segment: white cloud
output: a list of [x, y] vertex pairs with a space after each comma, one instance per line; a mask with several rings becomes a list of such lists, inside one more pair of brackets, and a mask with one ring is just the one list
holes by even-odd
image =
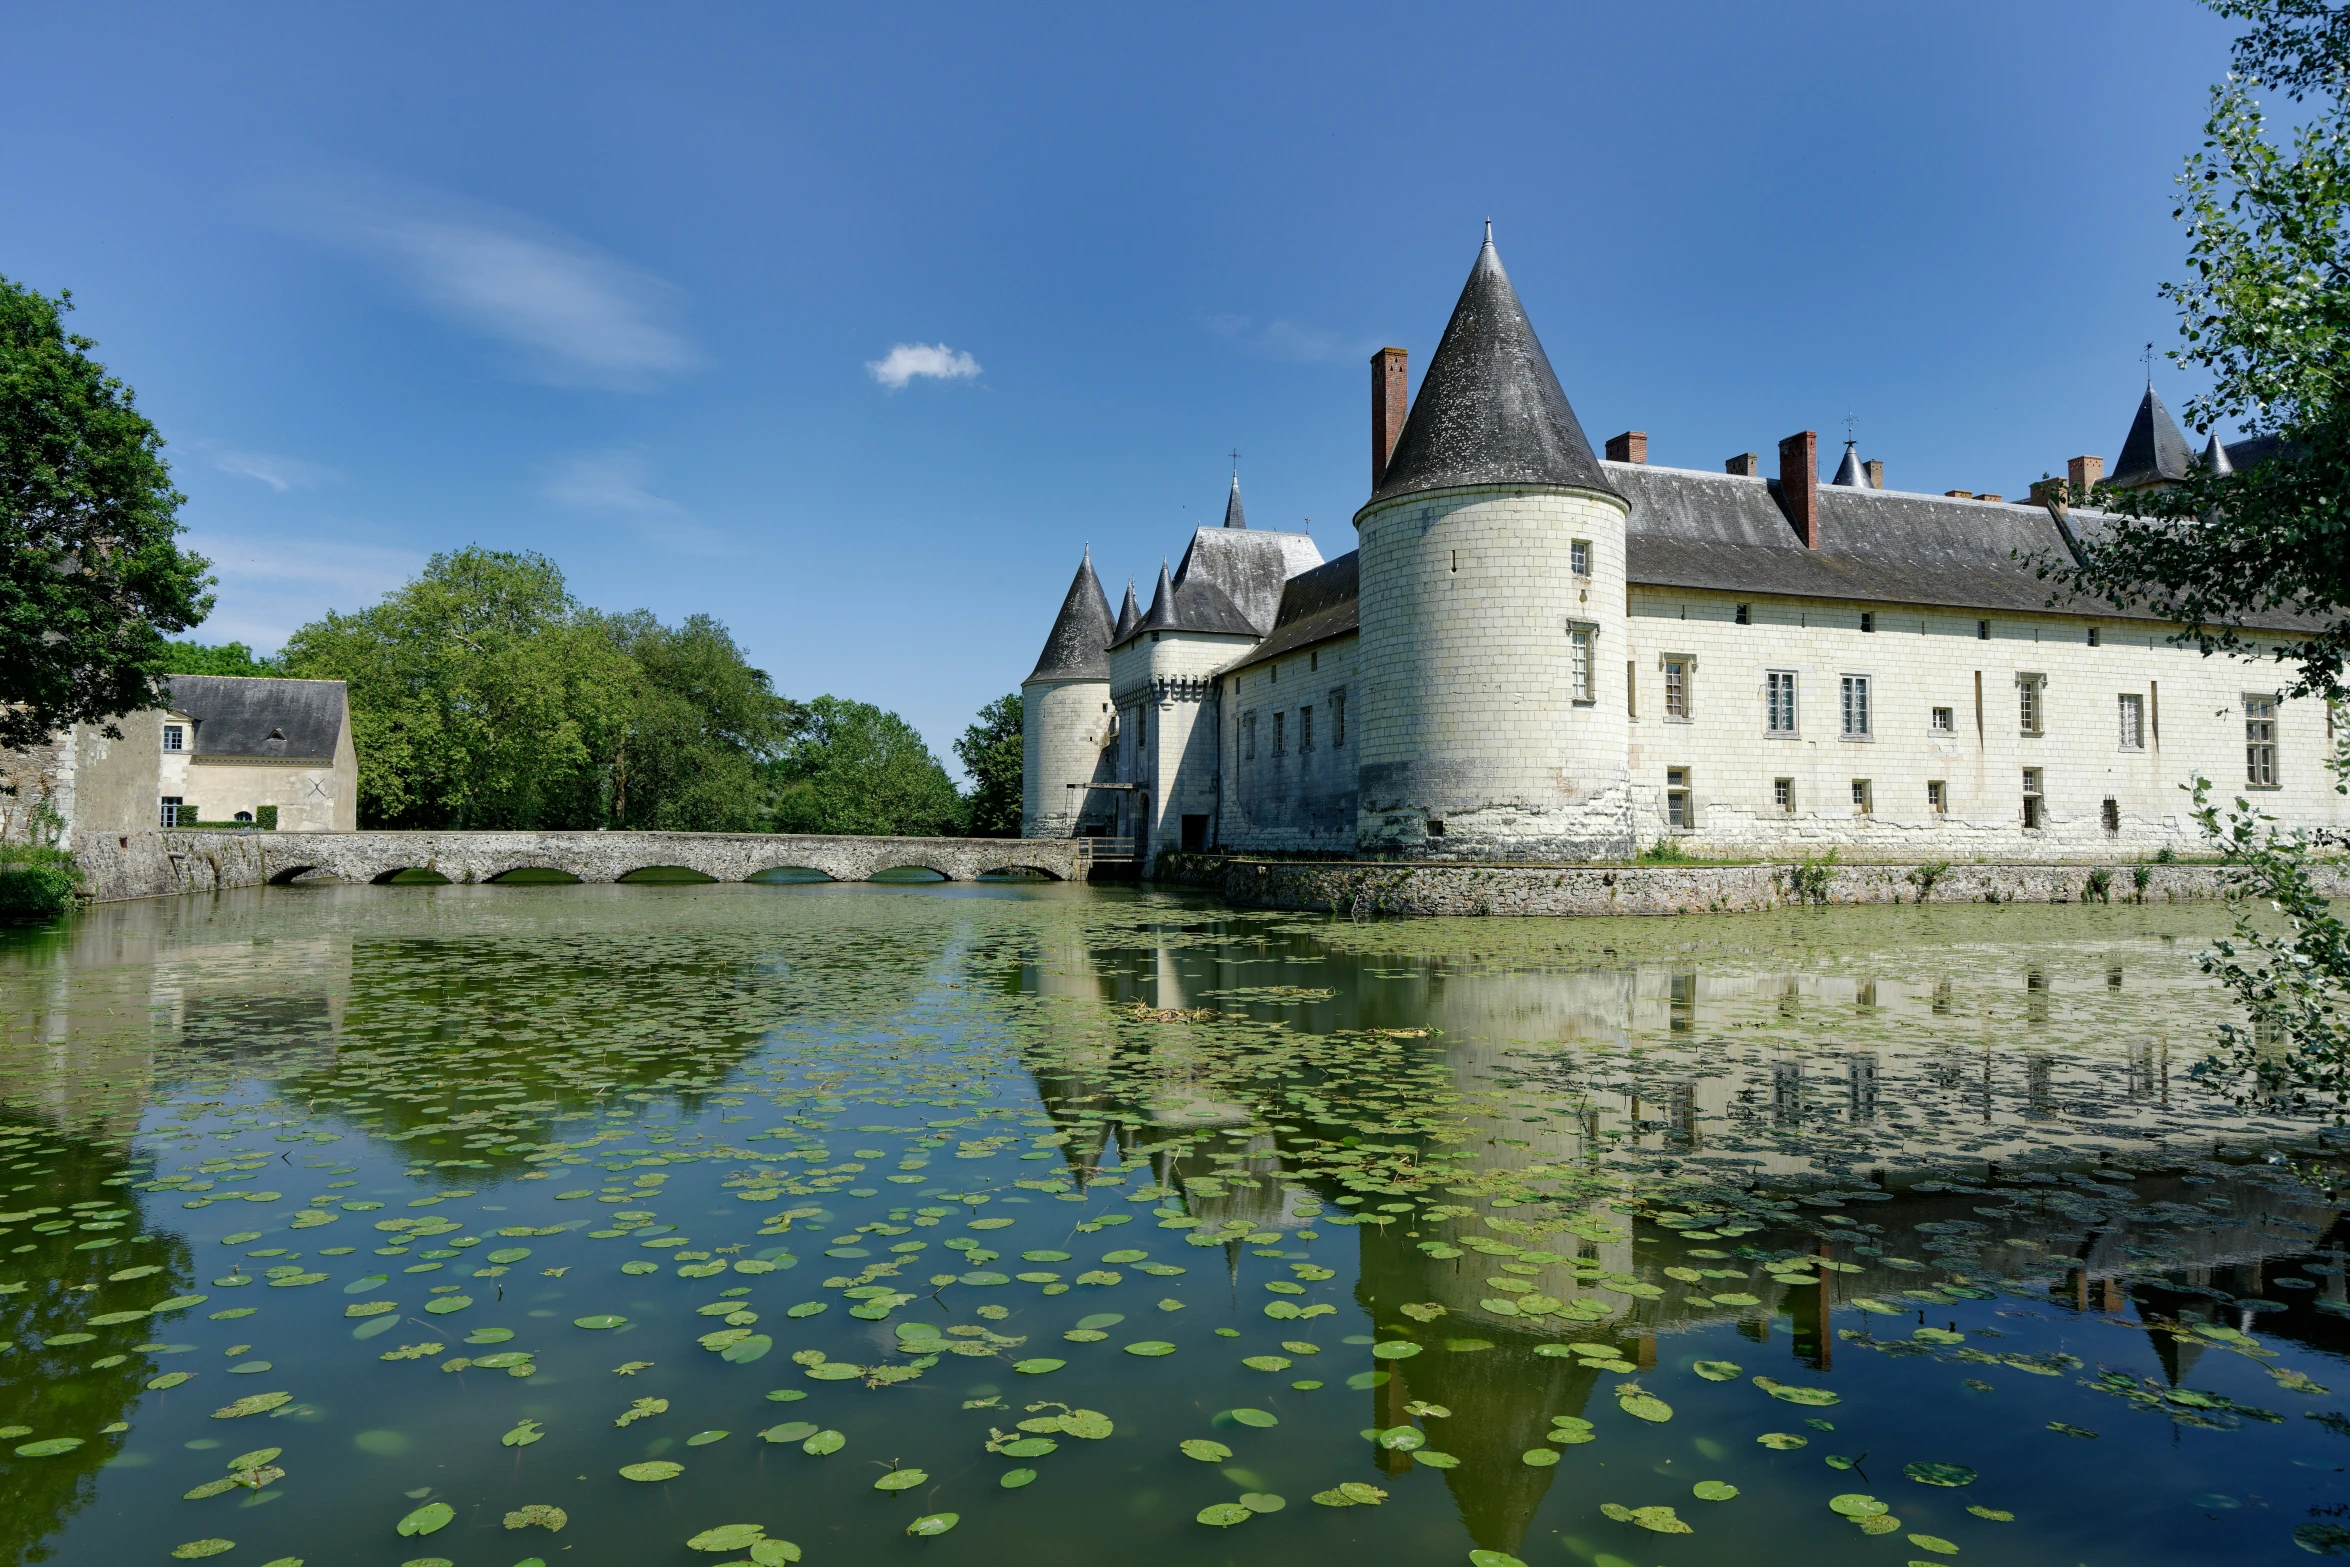
[[407, 287], [440, 312], [521, 349], [528, 372], [552, 383], [632, 387], [694, 367], [701, 356], [674, 323], [677, 291], [639, 268], [519, 214], [358, 177], [344, 177], [331, 189], [319, 181], [300, 187], [294, 211], [304, 226], [340, 245], [365, 252], [389, 267]]
[[265, 651], [279, 648], [291, 632], [332, 608], [348, 612], [368, 606], [416, 575], [426, 562], [422, 554], [398, 548], [305, 537], [285, 538], [199, 532], [188, 535], [187, 546], [211, 561], [218, 580], [216, 609], [191, 636], [207, 643], [241, 641]]
[[942, 342], [937, 344], [903, 343], [895, 345], [882, 360], [867, 362], [866, 368], [876, 381], [894, 393], [916, 378], [947, 380], [975, 379], [982, 374], [982, 367], [970, 353], [954, 351]]
[[730, 554], [733, 544], [724, 533], [694, 521], [683, 506], [648, 489], [650, 462], [640, 450], [621, 449], [566, 458], [548, 467], [540, 491], [546, 498], [573, 510], [614, 514], [628, 521], [646, 541], [697, 554]]
[[268, 454], [224, 449], [212, 453], [212, 465], [218, 470], [232, 475], [253, 479], [280, 493], [295, 489], [310, 489], [333, 477], [332, 470], [298, 459]]
[[1212, 314], [1201, 317], [1201, 324], [1212, 334], [1260, 356], [1300, 363], [1348, 363], [1367, 359], [1380, 345], [1375, 339], [1349, 337], [1339, 332], [1302, 325], [1282, 318], [1260, 324], [1249, 316]]

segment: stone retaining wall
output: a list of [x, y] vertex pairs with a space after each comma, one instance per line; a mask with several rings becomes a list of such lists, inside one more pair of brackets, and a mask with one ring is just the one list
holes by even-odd
[[[1929, 884], [1919, 867], [1889, 863], [1827, 866], [1819, 897], [1810, 900], [1798, 887], [1799, 865], [1789, 863], [1707, 867], [1645, 866], [1597, 867], [1258, 860], [1169, 854], [1157, 866], [1158, 882], [1212, 890], [1237, 907], [1400, 915], [1618, 916], [1756, 912], [1815, 901], [1837, 904], [1948, 902], [2058, 903], [2101, 900], [2090, 885], [2094, 866], [1967, 863], [1939, 868]], [[2146, 865], [2143, 890], [2136, 883], [2137, 866], [2108, 866], [2104, 898], [2178, 903], [2224, 896], [2229, 872], [2212, 865]], [[2350, 896], [2350, 874], [2330, 863], [2312, 872], [2318, 889], [2330, 896]]]

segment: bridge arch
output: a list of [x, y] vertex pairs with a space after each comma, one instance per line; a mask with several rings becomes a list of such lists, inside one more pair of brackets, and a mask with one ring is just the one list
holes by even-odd
[[777, 885], [830, 883], [839, 879], [828, 871], [812, 865], [800, 864], [778, 864], [763, 867], [750, 873], [744, 880], [752, 884]]
[[1029, 863], [1006, 862], [984, 868], [977, 873], [979, 877], [1033, 877], [1051, 881], [1060, 881], [1066, 878], [1048, 867]]
[[616, 882], [624, 884], [709, 884], [721, 879], [695, 867], [680, 864], [660, 864], [636, 867], [615, 878]]
[[[877, 882], [891, 881], [904, 882], [918, 882], [934, 878], [940, 881], [952, 881], [960, 879], [953, 871], [942, 866], [916, 861], [906, 861], [875, 867], [862, 879]], [[922, 875], [907, 875], [906, 872], [918, 872]]]
[[562, 885], [577, 884], [586, 879], [572, 871], [558, 866], [525, 864], [509, 867], [483, 879], [489, 883], [501, 885]]
[[429, 866], [396, 865], [367, 878], [373, 885], [445, 885], [451, 883], [451, 878]]

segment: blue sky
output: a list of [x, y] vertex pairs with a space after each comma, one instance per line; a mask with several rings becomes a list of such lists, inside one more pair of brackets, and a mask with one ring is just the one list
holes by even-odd
[[[1896, 489], [2017, 492], [2076, 453], [2115, 455], [2142, 383], [2141, 345], [2177, 336], [2154, 286], [2180, 269], [2169, 187], [2224, 65], [2228, 27], [2186, 0], [1974, 0], [1968, 5], [1669, 3], [1642, 5], [917, 6], [43, 6], [11, 17], [11, 89], [0, 97], [0, 274], [78, 298], [77, 321], [169, 438], [193, 543], [217, 562], [221, 605], [199, 637], [271, 645], [321, 610], [365, 605], [439, 551], [471, 543], [550, 554], [589, 604], [720, 616], [788, 694], [845, 694], [904, 712], [938, 748], [1028, 671], [1086, 542], [1114, 593], [1218, 517], [1234, 447], [1252, 522], [1312, 529], [1327, 556], [1345, 551], [1368, 483], [1367, 355], [1384, 342], [1429, 354], [1491, 216], [1505, 261], [1591, 438], [1642, 428], [1654, 462], [1705, 468], [1812, 427], [1832, 464], [1849, 414]], [[2155, 383], [2176, 409], [2194, 386], [2158, 362]]]

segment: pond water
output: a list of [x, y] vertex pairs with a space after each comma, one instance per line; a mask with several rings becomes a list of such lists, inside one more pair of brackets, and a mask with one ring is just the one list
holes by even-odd
[[6, 1562], [514, 1566], [518, 1563], [1477, 1563], [1477, 1567], [2253, 1563], [2350, 1552], [2350, 1321], [2332, 1156], [2317, 1125], [2239, 1116], [2191, 1076], [2223, 1007], [2192, 961], [2225, 920], [2217, 908], [1903, 908], [1678, 921], [1334, 922], [1116, 889], [960, 886], [300, 887], [104, 908], [0, 942], [0, 1547]]

